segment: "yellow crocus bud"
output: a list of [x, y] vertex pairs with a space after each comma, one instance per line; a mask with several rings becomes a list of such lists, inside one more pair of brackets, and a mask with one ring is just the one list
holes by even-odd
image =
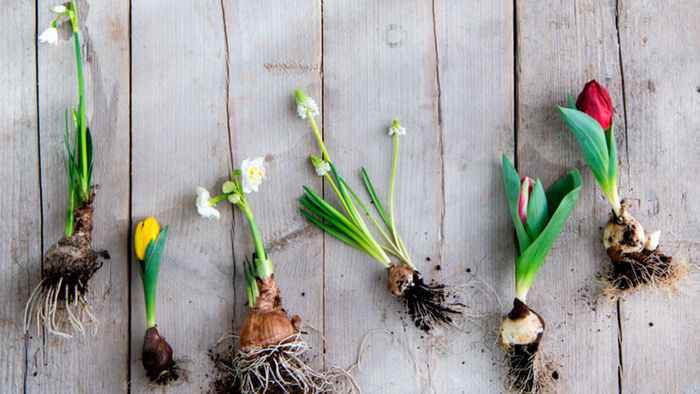
[[145, 253], [148, 246], [151, 241], [155, 241], [160, 232], [160, 228], [156, 219], [149, 217], [138, 224], [134, 236], [134, 248], [137, 258], [142, 261], [145, 259]]

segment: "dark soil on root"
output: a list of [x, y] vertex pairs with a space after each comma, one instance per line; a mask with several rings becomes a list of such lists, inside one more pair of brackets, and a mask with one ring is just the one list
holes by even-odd
[[463, 313], [455, 307], [461, 307], [464, 305], [457, 303], [447, 303], [447, 298], [451, 295], [443, 284], [433, 282], [426, 284], [418, 271], [414, 271], [412, 284], [404, 291], [403, 300], [407, 309], [407, 313], [411, 316], [416, 326], [423, 331], [428, 332], [433, 328], [435, 324], [447, 324], [453, 321], [452, 316]]
[[608, 278], [615, 288], [622, 291], [632, 289], [638, 286], [671, 279], [674, 275], [673, 258], [658, 252], [658, 250], [653, 251], [645, 250], [639, 253], [630, 253], [623, 256], [610, 255], [613, 262], [611, 271]]
[[509, 370], [508, 376], [512, 390], [519, 393], [527, 393], [534, 392], [537, 386], [535, 370], [534, 365], [535, 359], [539, 344], [539, 339], [536, 343], [525, 345], [515, 345], [512, 351], [508, 354]]
[[97, 251], [93, 250], [91, 242], [92, 220], [94, 193], [91, 200], [82, 207], [76, 208], [75, 215], [74, 233], [68, 237], [63, 237], [57, 242], [49, 247], [45, 254], [42, 275], [44, 287], [56, 286], [60, 281], [62, 288], [58, 295], [58, 299], [63, 300], [73, 301], [76, 295], [76, 287], [78, 295], [84, 295], [87, 291], [88, 282], [94, 274], [103, 265], [97, 258], [109, 259], [109, 253], [105, 251]]

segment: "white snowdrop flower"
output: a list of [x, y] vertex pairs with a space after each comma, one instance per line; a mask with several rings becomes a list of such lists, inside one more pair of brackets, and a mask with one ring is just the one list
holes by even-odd
[[395, 134], [401, 135], [405, 135], [406, 134], [406, 130], [405, 129], [401, 124], [398, 119], [394, 119], [393, 123], [388, 132], [388, 135], [391, 136]]
[[307, 116], [312, 117], [317, 117], [320, 113], [318, 107], [314, 100], [309, 97], [300, 90], [295, 90], [295, 98], [297, 105], [298, 116], [302, 119], [306, 119]]
[[56, 44], [58, 41], [58, 30], [54, 27], [52, 26], [43, 31], [38, 38], [40, 42], [50, 44]]
[[320, 158], [316, 156], [312, 155], [310, 158], [313, 165], [318, 176], [325, 176], [325, 174], [331, 171], [331, 167], [329, 162], [325, 161]]
[[258, 187], [266, 176], [264, 165], [264, 157], [259, 157], [251, 160], [247, 159], [243, 160], [241, 164], [242, 181], [243, 193], [258, 192]]
[[197, 193], [196, 206], [199, 214], [203, 217], [209, 219], [215, 218], [216, 220], [220, 219], [220, 214], [218, 210], [214, 208], [211, 204], [211, 197], [209, 193], [205, 188], [201, 187], [197, 187], [196, 192]]
[[61, 14], [65, 13], [67, 10], [68, 9], [64, 6], [66, 5], [55, 5], [57, 6], [53, 6], [51, 9], [54, 13]]

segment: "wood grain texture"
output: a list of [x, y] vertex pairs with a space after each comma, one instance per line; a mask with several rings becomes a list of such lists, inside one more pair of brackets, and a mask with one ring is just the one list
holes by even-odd
[[[275, 279], [280, 288], [284, 306], [290, 315], [300, 315], [303, 323], [312, 327], [308, 338], [312, 348], [308, 355], [315, 367], [323, 367], [323, 354], [319, 332], [323, 331], [323, 234], [304, 220], [298, 208], [297, 197], [301, 195], [301, 184], [320, 189], [321, 181], [308, 161], [309, 149], [316, 142], [313, 134], [308, 132], [306, 122], [297, 118], [293, 90], [298, 88], [315, 97], [319, 97], [321, 76], [320, 2], [314, 0], [297, 2], [295, 7], [287, 7], [285, 1], [275, 1], [252, 4], [230, 1], [224, 2], [228, 39], [229, 77], [228, 88], [229, 124], [231, 136], [231, 149], [235, 168], [239, 168], [243, 159], [264, 156], [267, 176], [258, 193], [252, 193], [247, 196], [275, 270]], [[247, 295], [242, 266], [242, 260], [254, 250], [247, 222], [236, 208], [234, 224], [235, 257], [234, 268], [234, 284], [236, 295], [233, 307], [235, 318], [235, 331], [239, 331], [247, 312]]]
[[[388, 203], [393, 141], [386, 135], [393, 118], [398, 117], [409, 132], [400, 141], [395, 201], [397, 227], [418, 269], [428, 278], [432, 277], [440, 256], [440, 224], [443, 198], [438, 99], [432, 4], [426, 1], [381, 2], [360, 1], [351, 3], [324, 2], [324, 133], [328, 150], [339, 171], [361, 197], [368, 201], [360, 176], [360, 167], [365, 166], [381, 199]], [[380, 263], [334, 239], [325, 237], [326, 336], [329, 342], [328, 364], [347, 367], [356, 361], [361, 345], [367, 346], [362, 364], [352, 372], [364, 392], [388, 390], [407, 393], [427, 391], [438, 386], [432, 382], [434, 361], [429, 349], [430, 343], [402, 312], [404, 307], [386, 290], [386, 274]], [[336, 202], [331, 189], [327, 187], [324, 194]]]
[[23, 327], [24, 304], [28, 298], [31, 290], [39, 281], [41, 262], [41, 212], [37, 138], [38, 134], [35, 56], [35, 29], [33, 23], [25, 23], [34, 19], [35, 5], [25, 2], [4, 10], [3, 17], [8, 18], [3, 24], [4, 39], [0, 43], [0, 86], [4, 87], [0, 99], [0, 182], [3, 186], [4, 194], [0, 202], [0, 258], [0, 297], [3, 301], [0, 310], [0, 391], [11, 393], [22, 392], [27, 372], [26, 343]]
[[513, 104], [514, 100], [513, 22], [511, 1], [482, 1], [477, 4], [470, 2], [437, 1], [435, 5], [435, 23], [437, 36], [444, 177], [444, 209], [442, 221], [441, 262], [441, 277], [464, 286], [464, 295], [473, 323], [464, 325], [465, 333], [454, 338], [449, 357], [435, 357], [434, 392], [499, 392], [502, 388], [500, 379], [507, 373], [503, 367], [504, 353], [497, 343], [496, 332], [502, 315], [511, 310], [514, 293], [514, 258], [512, 228], [502, 181], [501, 152], [512, 157], [514, 146]]
[[[170, 388], [169, 392], [198, 392], [208, 387], [212, 366], [207, 353], [217, 340], [232, 329], [233, 308], [232, 221], [231, 206], [221, 205], [221, 220], [205, 220], [198, 215], [195, 206], [195, 189], [199, 184], [215, 194], [231, 169], [230, 153], [226, 123], [226, 54], [222, 12], [219, 2], [183, 3], [175, 7], [165, 0], [132, 3], [132, 227], [148, 216], [153, 216], [162, 224], [170, 227], [160, 272], [156, 304], [156, 320], [161, 333], [173, 347], [175, 355], [188, 376]], [[131, 390], [135, 392], [148, 390], [148, 382], [141, 361], [141, 349], [146, 328], [142, 289], [135, 259], [132, 258]]]
[[[111, 257], [90, 281], [89, 299], [100, 324], [97, 336], [92, 336], [92, 326], [84, 336], [68, 340], [47, 336], [42, 349], [40, 340], [31, 340], [29, 352], [29, 368], [26, 388], [27, 392], [93, 392], [108, 389], [119, 391], [125, 389], [128, 378], [128, 280], [127, 251], [129, 166], [127, 160], [129, 149], [128, 123], [129, 113], [129, 75], [128, 2], [105, 4], [98, 2], [80, 2], [79, 12], [88, 124], [93, 135], [95, 164], [93, 182], [97, 189], [94, 218], [93, 245], [96, 249], [108, 249]], [[40, 43], [38, 49], [38, 66], [41, 173], [43, 201], [43, 242], [45, 249], [63, 235], [67, 207], [68, 189], [63, 159], [65, 127], [64, 111], [78, 105], [74, 43], [70, 33], [70, 23], [60, 25], [63, 39], [56, 47]], [[37, 8], [39, 33], [50, 24], [55, 15], [49, 11], [54, 2], [40, 1]]]
[[[659, 1], [633, 2], [620, 2], [620, 20], [619, 25], [627, 116], [629, 155], [629, 182], [620, 194], [633, 202], [632, 212], [649, 232], [662, 228], [661, 246], [678, 260], [695, 263], [700, 259], [699, 238], [700, 197], [694, 175], [700, 171], [697, 159], [697, 147], [700, 143], [700, 81], [698, 73], [700, 66], [700, 28], [697, 23], [700, 13], [695, 2], [679, 2], [671, 4]], [[689, 280], [681, 282], [680, 291], [674, 296], [646, 291], [624, 297], [621, 307], [623, 337], [622, 346], [623, 364], [622, 387], [624, 392], [637, 393], [671, 392], [688, 393], [700, 391], [700, 338], [696, 333], [700, 320], [697, 304], [699, 293], [697, 268]]]
[[[559, 376], [559, 390], [569, 392], [613, 392], [618, 390], [617, 316], [615, 307], [609, 305], [599, 296], [602, 289], [597, 283], [596, 274], [605, 270], [609, 262], [601, 243], [602, 226], [606, 224], [609, 208], [591, 172], [586, 168], [582, 153], [574, 137], [566, 128], [554, 105], [566, 105], [566, 91], [576, 95], [586, 81], [594, 78], [606, 85], [618, 110], [615, 122], [622, 123], [621, 91], [614, 4], [608, 1], [592, 1], [574, 2], [517, 2], [517, 106], [516, 111], [517, 167], [522, 176], [539, 177], [546, 188], [574, 168], [580, 168], [584, 181], [577, 205], [534, 282], [528, 297], [528, 305], [542, 315], [547, 325], [542, 352], [551, 358]], [[624, 139], [618, 141], [621, 161], [625, 161]]]

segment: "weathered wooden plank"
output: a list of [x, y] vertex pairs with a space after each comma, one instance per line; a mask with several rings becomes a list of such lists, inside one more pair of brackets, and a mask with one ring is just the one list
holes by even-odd
[[[596, 283], [595, 275], [607, 268], [608, 259], [601, 245], [601, 230], [607, 219], [608, 206], [591, 172], [587, 169], [577, 141], [565, 127], [555, 106], [566, 104], [566, 91], [576, 94], [586, 80], [595, 78], [606, 85], [618, 110], [616, 124], [623, 124], [620, 77], [614, 3], [593, 0], [589, 1], [548, 3], [540, 2], [516, 2], [517, 28], [517, 101], [516, 114], [517, 166], [522, 175], [541, 178], [546, 188], [573, 168], [581, 168], [584, 184], [577, 205], [534, 283], [527, 302], [548, 323], [542, 351], [562, 366], [558, 369], [560, 391], [581, 392], [612, 392], [618, 389], [617, 315], [615, 307], [592, 302], [602, 289]], [[625, 158], [624, 140], [619, 140], [620, 152], [623, 162]]]
[[38, 168], [36, 77], [35, 66], [35, 30], [32, 22], [35, 16], [35, 4], [26, 2], [4, 9], [3, 39], [0, 43], [0, 82], [4, 92], [0, 97], [0, 161], [0, 184], [6, 185], [4, 198], [0, 199], [0, 226], [3, 235], [0, 239], [0, 299], [4, 300], [0, 308], [0, 343], [2, 363], [0, 370], [0, 390], [4, 392], [21, 392], [24, 388], [24, 382], [27, 370], [26, 345], [22, 321], [24, 306], [32, 287], [38, 283], [41, 263], [41, 214], [39, 173]]
[[[502, 151], [512, 157], [514, 146], [514, 122], [513, 1], [454, 2], [438, 1], [435, 7], [435, 23], [437, 35], [444, 176], [444, 204], [441, 254], [442, 276], [462, 285], [470, 281], [464, 292], [469, 314], [480, 316], [474, 325], [465, 325], [465, 333], [451, 342], [449, 357], [435, 358], [432, 392], [502, 392], [501, 380], [506, 370], [494, 366], [503, 365], [504, 352], [495, 343], [496, 324], [500, 324], [500, 319], [482, 320], [485, 314], [505, 314], [511, 308], [514, 288], [512, 227], [504, 193], [500, 160]], [[485, 330], [480, 330], [478, 325], [487, 325]]]
[[[301, 193], [301, 184], [320, 189], [321, 180], [315, 173], [308, 160], [315, 139], [306, 122], [296, 117], [293, 92], [297, 87], [320, 99], [321, 64], [320, 3], [316, 0], [307, 0], [288, 7], [284, 0], [253, 4], [230, 1], [224, 3], [226, 21], [229, 66], [228, 101], [231, 150], [235, 168], [239, 168], [243, 159], [265, 156], [268, 176], [258, 192], [248, 196], [264, 241], [275, 268], [275, 278], [280, 288], [285, 308], [291, 315], [298, 314], [304, 323], [312, 327], [309, 338], [313, 350], [308, 355], [316, 367], [322, 367], [323, 361], [320, 336], [315, 330], [323, 331], [323, 234], [305, 221], [299, 211], [296, 199]], [[239, 332], [248, 310], [244, 305], [247, 296], [241, 261], [254, 250], [247, 222], [236, 209], [234, 224], [234, 286], [236, 293], [233, 304], [235, 332]]]
[[[621, 190], [621, 195], [633, 201], [632, 211], [648, 232], [662, 228], [661, 246], [679, 260], [697, 262], [700, 258], [700, 251], [698, 247], [700, 207], [697, 182], [693, 175], [700, 172], [700, 165], [697, 161], [697, 147], [700, 143], [700, 87], [698, 77], [700, 65], [700, 28], [697, 23], [700, 17], [696, 2], [689, 1], [669, 3], [659, 1], [621, 2], [619, 25], [627, 116], [629, 154], [628, 165], [622, 164], [629, 172], [628, 187]], [[623, 337], [622, 346], [623, 365], [622, 390], [631, 393], [680, 392], [687, 393], [700, 391], [700, 365], [700, 338], [696, 333], [700, 320], [697, 305], [698, 291], [696, 270], [693, 281], [683, 281], [680, 294], [669, 298], [665, 294], [646, 291], [624, 297], [621, 307]]]
[[[129, 165], [127, 160], [129, 149], [128, 125], [129, 119], [129, 67], [128, 2], [109, 4], [81, 1], [79, 7], [88, 117], [95, 148], [94, 184], [98, 185], [94, 217], [93, 246], [110, 250], [112, 260], [106, 262], [90, 282], [90, 301], [101, 324], [96, 337], [89, 334], [68, 340], [47, 336], [43, 351], [38, 340], [31, 341], [27, 392], [93, 392], [107, 389], [118, 391], [124, 389], [128, 376], [128, 274], [126, 246], [128, 206]], [[41, 165], [43, 204], [43, 243], [46, 248], [61, 237], [65, 225], [68, 191], [63, 159], [64, 111], [78, 103], [74, 42], [71, 37], [56, 47], [40, 44], [38, 50]], [[39, 1], [37, 9], [39, 34], [56, 16], [48, 10], [55, 2]], [[70, 35], [70, 22], [65, 27]]]
[[[441, 131], [438, 121], [438, 95], [432, 4], [427, 1], [381, 2], [359, 1], [354, 3], [324, 2], [324, 132], [330, 154], [342, 174], [361, 196], [366, 196], [360, 176], [360, 166], [365, 166], [381, 198], [388, 200], [393, 142], [386, 134], [393, 117], [398, 117], [409, 131], [401, 139], [395, 197], [397, 229], [401, 234], [418, 269], [430, 279], [440, 256], [440, 225], [443, 197], [440, 141]], [[326, 336], [329, 342], [327, 364], [349, 366], [355, 362], [362, 344], [366, 346], [362, 366], [353, 370], [356, 381], [364, 392], [390, 391], [409, 393], [429, 390], [432, 385], [432, 364], [435, 357], [428, 348], [430, 343], [405, 315], [398, 315], [404, 307], [386, 291], [386, 272], [379, 263], [327, 235], [325, 246], [325, 304]], [[332, 190], [326, 187], [325, 196], [333, 196]], [[382, 334], [372, 330], [385, 330]]]
[[[220, 185], [231, 169], [226, 117], [226, 52], [222, 10], [219, 2], [184, 2], [175, 7], [169, 1], [132, 2], [132, 226], [147, 216], [154, 216], [164, 225], [171, 225], [159, 277], [156, 317], [161, 332], [167, 339], [188, 375], [168, 391], [175, 392], [197, 392], [208, 387], [209, 374], [212, 368], [207, 352], [221, 336], [231, 330], [233, 313], [231, 208], [223, 205], [221, 221], [208, 221], [199, 217], [195, 208], [195, 186], [202, 185], [215, 193], [214, 185]], [[147, 389], [148, 381], [141, 363], [141, 348], [146, 327], [141, 283], [132, 257], [131, 389], [137, 393]]]

